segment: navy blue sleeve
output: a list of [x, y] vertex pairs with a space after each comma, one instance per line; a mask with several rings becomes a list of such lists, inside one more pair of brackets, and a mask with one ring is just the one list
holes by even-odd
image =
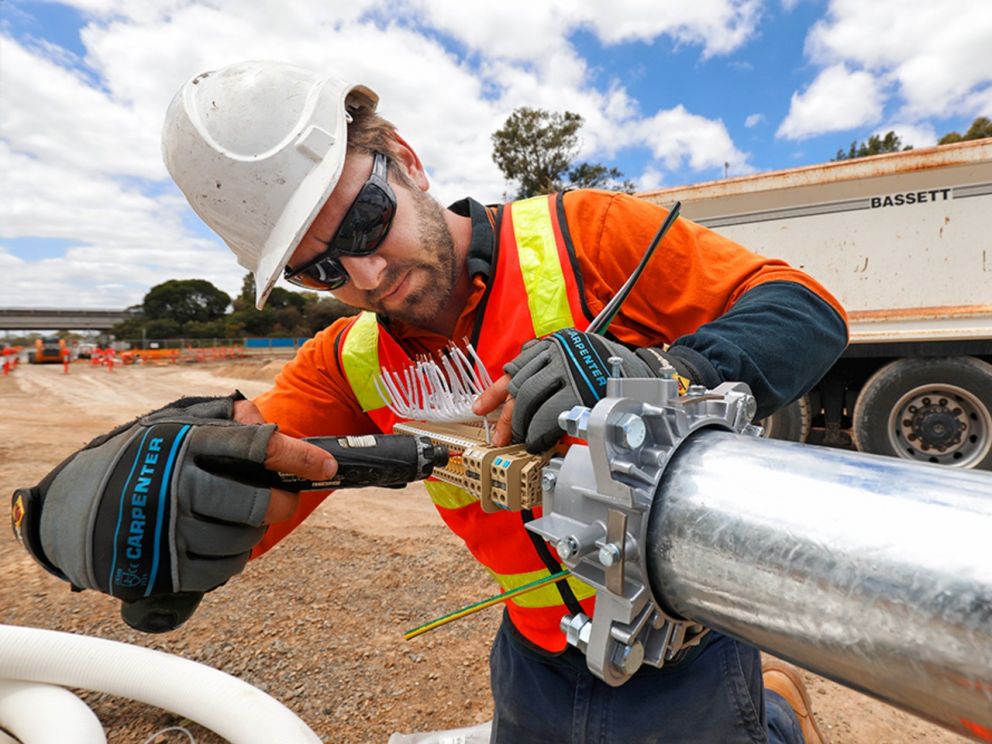
[[675, 363], [682, 362], [693, 381], [711, 388], [724, 381], [741, 381], [749, 385], [758, 402], [757, 418], [768, 416], [811, 389], [830, 368], [847, 345], [847, 326], [834, 308], [813, 292], [800, 284], [782, 281], [764, 283], [748, 291], [721, 317], [674, 341], [667, 353]]

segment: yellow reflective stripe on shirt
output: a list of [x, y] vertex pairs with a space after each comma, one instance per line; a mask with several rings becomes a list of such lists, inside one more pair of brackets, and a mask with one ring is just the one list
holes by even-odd
[[459, 487], [446, 482], [435, 480], [429, 480], [425, 482], [425, 486], [434, 504], [440, 508], [449, 509], [458, 509], [478, 502], [478, 498]]
[[[562, 598], [555, 584], [549, 584], [516, 597], [511, 600], [520, 607], [531, 608], [553, 607], [562, 604]], [[505, 591], [510, 590], [550, 575], [548, 569], [514, 574], [498, 574], [490, 569], [490, 573]], [[595, 594], [595, 589], [591, 586], [572, 576], [566, 580], [578, 600], [583, 600]]]
[[539, 196], [510, 204], [512, 223], [517, 246], [521, 272], [536, 336], [540, 337], [574, 324], [567, 296], [567, 289], [555, 238], [548, 196]]
[[380, 372], [380, 364], [378, 350], [378, 323], [375, 313], [362, 312], [348, 331], [344, 341], [341, 356], [345, 374], [352, 389], [363, 411], [370, 411], [385, 407], [387, 403], [380, 395], [375, 386], [373, 381]]

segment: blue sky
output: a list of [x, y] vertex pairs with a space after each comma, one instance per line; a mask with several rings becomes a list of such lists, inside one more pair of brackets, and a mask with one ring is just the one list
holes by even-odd
[[823, 162], [854, 141], [893, 129], [910, 145], [926, 147], [949, 130], [963, 131], [977, 115], [992, 115], [992, 3], [982, 0], [669, 0], [575, 0], [554, 3], [526, 0], [482, 4], [453, 0], [354, 0], [346, 4], [309, 0], [213, 0], [208, 4], [183, 0], [0, 1], [0, 173], [0, 306], [124, 306], [137, 303], [152, 285], [170, 278], [203, 277], [234, 294], [244, 275], [221, 242], [200, 225], [160, 164], [159, 134], [163, 113], [175, 90], [192, 75], [246, 58], [282, 59], [367, 84], [380, 94], [382, 109], [418, 151], [432, 177], [432, 193], [444, 203], [468, 194], [489, 202], [510, 191], [490, 159], [490, 135], [518, 105], [574, 111], [585, 117], [580, 158], [617, 166], [642, 189], [703, 181], [730, 176]]

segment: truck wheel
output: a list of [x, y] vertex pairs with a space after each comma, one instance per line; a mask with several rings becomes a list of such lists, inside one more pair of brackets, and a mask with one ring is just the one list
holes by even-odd
[[853, 411], [853, 437], [858, 450], [875, 454], [892, 455], [912, 460], [964, 468], [992, 469], [992, 365], [971, 357], [900, 359], [881, 368], [866, 382], [859, 395]]
[[810, 432], [811, 424], [810, 404], [808, 396], [804, 395], [773, 414], [755, 423], [763, 428], [762, 437], [789, 441], [806, 442]]

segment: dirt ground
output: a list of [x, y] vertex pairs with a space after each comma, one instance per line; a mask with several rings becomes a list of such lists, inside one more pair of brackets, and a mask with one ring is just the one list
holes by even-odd
[[[492, 593], [494, 585], [442, 525], [420, 484], [402, 491], [371, 489], [333, 494], [303, 526], [229, 584], [210, 594], [188, 624], [169, 634], [149, 637], [132, 631], [119, 620], [116, 602], [94, 592], [75, 593], [32, 563], [5, 527], [0, 530], [0, 623], [82, 633], [162, 650], [216, 667], [268, 692], [293, 710], [327, 742], [385, 742], [391, 732], [410, 732], [471, 726], [491, 718], [487, 662], [489, 641], [499, 622], [499, 609], [490, 609], [407, 642], [402, 632]], [[20, 366], [12, 376], [0, 377], [0, 494], [4, 502], [15, 487], [33, 484], [56, 463], [100, 432], [185, 394], [225, 394], [238, 387], [249, 397], [264, 390], [281, 363], [247, 361], [184, 367], [116, 367], [113, 372], [76, 363], [66, 376], [60, 366]], [[828, 681], [804, 672], [823, 732], [836, 744], [953, 743], [967, 740]], [[221, 740], [201, 727], [142, 703], [89, 692], [82, 694], [103, 722], [111, 743], [139, 744], [166, 727], [184, 724], [201, 744]], [[175, 731], [151, 739], [158, 744], [188, 741]]]

